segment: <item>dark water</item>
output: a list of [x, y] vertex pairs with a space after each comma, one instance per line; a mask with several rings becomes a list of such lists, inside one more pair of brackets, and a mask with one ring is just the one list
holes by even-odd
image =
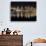
[[18, 17], [20, 18], [15, 17], [11, 17], [11, 21], [36, 21], [36, 16], [28, 18], [22, 17], [24, 18]]

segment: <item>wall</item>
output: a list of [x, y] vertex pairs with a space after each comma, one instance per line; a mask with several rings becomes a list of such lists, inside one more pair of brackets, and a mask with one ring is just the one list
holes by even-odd
[[0, 35], [0, 46], [23, 46], [23, 35]]

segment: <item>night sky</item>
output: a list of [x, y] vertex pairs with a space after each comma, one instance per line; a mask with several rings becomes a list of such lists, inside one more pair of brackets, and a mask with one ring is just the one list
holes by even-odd
[[21, 6], [19, 7], [24, 6], [31, 6], [36, 7], [36, 2], [32, 1], [34, 2], [11, 2], [11, 7], [12, 7]]

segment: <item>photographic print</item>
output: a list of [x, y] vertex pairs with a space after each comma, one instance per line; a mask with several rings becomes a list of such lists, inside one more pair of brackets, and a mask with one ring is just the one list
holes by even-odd
[[34, 2], [13, 2], [12, 0], [10, 8], [10, 14], [11, 18], [10, 16], [11, 21], [36, 21], [36, 16], [37, 18], [36, 13], [36, 2], [32, 1]]

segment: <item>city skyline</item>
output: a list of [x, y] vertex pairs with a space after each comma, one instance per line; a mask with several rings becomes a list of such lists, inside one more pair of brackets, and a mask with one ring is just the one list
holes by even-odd
[[11, 21], [36, 21], [36, 15], [37, 17], [36, 13], [36, 9], [37, 11], [36, 6], [36, 2], [11, 2], [11, 6], [10, 10], [11, 14]]

